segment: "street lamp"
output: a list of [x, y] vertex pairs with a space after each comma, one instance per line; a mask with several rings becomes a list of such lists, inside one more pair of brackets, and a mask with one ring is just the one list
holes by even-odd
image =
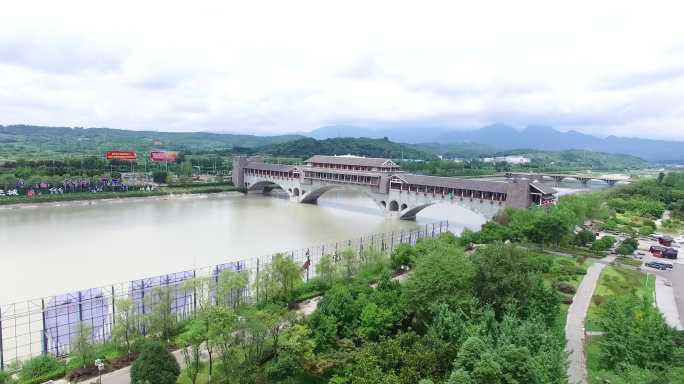
[[95, 364], [98, 370], [98, 379], [97, 383], [99, 384], [103, 383], [101, 381], [101, 376], [105, 365], [102, 359], [96, 359], [95, 362]]

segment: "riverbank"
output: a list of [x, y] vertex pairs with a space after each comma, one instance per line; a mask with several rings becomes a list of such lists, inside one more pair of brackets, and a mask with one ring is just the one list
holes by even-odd
[[0, 210], [5, 209], [35, 208], [39, 206], [56, 206], [92, 204], [98, 201], [115, 201], [125, 199], [128, 201], [135, 201], [129, 199], [144, 199], [159, 198], [178, 195], [191, 195], [210, 194], [238, 192], [238, 188], [231, 185], [220, 185], [210, 186], [204, 185], [196, 187], [192, 186], [172, 187], [174, 186], [161, 187], [157, 190], [153, 191], [106, 192], [93, 193], [89, 192], [81, 192], [58, 195], [42, 195], [29, 198], [22, 196], [13, 196], [0, 198]]

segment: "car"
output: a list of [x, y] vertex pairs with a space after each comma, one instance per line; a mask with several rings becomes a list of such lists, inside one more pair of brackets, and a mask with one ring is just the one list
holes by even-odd
[[654, 268], [663, 270], [672, 269], [673, 267], [673, 265], [669, 263], [667, 263], [656, 261], [652, 261], [645, 264], [648, 266]]
[[668, 280], [667, 282], [666, 280], [664, 284], [667, 286], [672, 287], [672, 285], [671, 281]]
[[645, 263], [646, 266], [652, 268], [665, 271], [665, 270], [669, 269], [663, 264], [665, 263], [653, 262], [649, 262]]

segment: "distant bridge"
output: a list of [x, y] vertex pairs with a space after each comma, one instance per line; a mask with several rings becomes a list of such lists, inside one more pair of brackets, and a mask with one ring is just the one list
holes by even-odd
[[602, 181], [612, 187], [619, 182], [629, 182], [629, 179], [619, 178], [620, 177], [600, 176], [581, 175], [571, 174], [541, 173], [532, 173], [508, 172], [504, 175], [508, 178], [516, 179], [521, 178], [532, 180], [542, 181], [546, 179], [548, 180], [552, 180], [557, 184], [567, 179], [573, 179], [585, 186], [592, 180]]
[[333, 189], [346, 189], [358, 191], [368, 196], [384, 211], [402, 219], [413, 220], [420, 211], [434, 204], [445, 203], [456, 205], [490, 218], [505, 207], [525, 208], [535, 204], [540, 205], [554, 203], [556, 190], [528, 180], [484, 181], [469, 179], [427, 176], [404, 173], [397, 164], [388, 159], [350, 156], [326, 156], [316, 155], [307, 160], [304, 166], [284, 165], [265, 163], [258, 157], [236, 157], [233, 162], [233, 171], [232, 176], [234, 185], [251, 190], [261, 190], [277, 185], [293, 199], [302, 203], [316, 204], [320, 196]]

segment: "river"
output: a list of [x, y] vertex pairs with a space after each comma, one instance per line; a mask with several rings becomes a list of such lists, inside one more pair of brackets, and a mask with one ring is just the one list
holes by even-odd
[[4, 304], [67, 292], [253, 257], [324, 243], [349, 239], [366, 234], [415, 229], [418, 225], [449, 218], [451, 229], [458, 232], [465, 227], [477, 229], [485, 219], [464, 209], [442, 205], [428, 208], [418, 216], [417, 223], [385, 217], [369, 198], [348, 191], [332, 191], [319, 199], [319, 205], [300, 204], [281, 197], [250, 194], [209, 195], [74, 203], [66, 203], [59, 206], [45, 205], [19, 209], [0, 209], [0, 304]]

